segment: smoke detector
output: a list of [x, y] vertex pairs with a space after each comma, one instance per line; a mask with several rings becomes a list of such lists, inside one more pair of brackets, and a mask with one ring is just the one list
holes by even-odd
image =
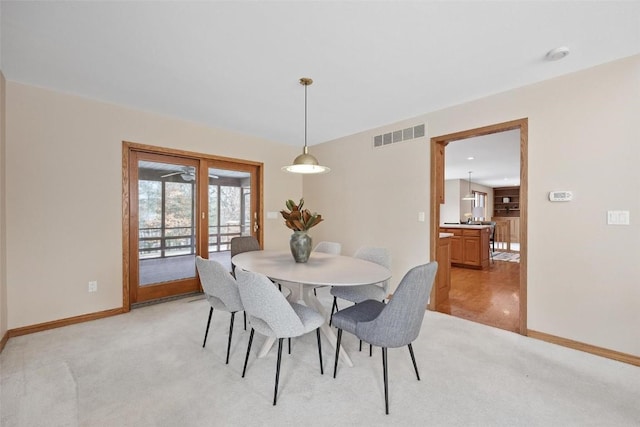
[[546, 55], [546, 59], [550, 61], [556, 61], [562, 59], [567, 56], [570, 52], [569, 48], [567, 47], [559, 47], [549, 51]]

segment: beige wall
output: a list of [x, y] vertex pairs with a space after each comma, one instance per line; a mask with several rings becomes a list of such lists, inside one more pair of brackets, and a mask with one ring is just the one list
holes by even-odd
[[460, 194], [461, 189], [460, 180], [446, 180], [444, 183], [445, 201], [446, 202], [440, 205], [440, 223], [452, 223], [459, 222], [461, 218], [460, 205], [459, 201], [465, 193]]
[[[278, 211], [286, 199], [301, 196], [302, 180], [299, 176], [282, 173], [279, 169], [299, 153], [298, 148], [156, 115], [24, 85], [9, 81], [6, 86], [7, 114], [6, 167], [7, 193], [7, 271], [8, 329], [16, 328], [122, 306], [122, 246], [121, 157], [123, 140], [153, 145], [264, 162], [264, 211]], [[265, 226], [265, 247], [287, 248], [289, 232], [278, 220], [267, 220]], [[88, 280], [98, 280], [98, 293], [87, 293]]]
[[[640, 56], [635, 56], [572, 74], [492, 96], [316, 146], [311, 150], [323, 163], [334, 169], [330, 175], [304, 178], [304, 195], [326, 215], [327, 221], [317, 229], [317, 238], [341, 241], [348, 254], [361, 244], [376, 244], [389, 247], [393, 255], [393, 280], [395, 285], [408, 268], [429, 259], [429, 146], [427, 138], [392, 145], [378, 150], [371, 149], [372, 136], [426, 121], [429, 137], [437, 136], [526, 117], [529, 121], [528, 178], [529, 182], [528, 265], [528, 328], [534, 330], [634, 355], [640, 355], [640, 335], [637, 330], [640, 320], [640, 264], [637, 259], [640, 252], [640, 192], [637, 187], [640, 180], [640, 128], [636, 124], [640, 111]], [[606, 225], [607, 210], [631, 210], [631, 226]], [[568, 203], [550, 203], [546, 197], [550, 190], [573, 190], [574, 200]], [[427, 222], [417, 222], [418, 211], [426, 211]]]
[[5, 140], [6, 130], [5, 121], [5, 105], [6, 83], [4, 75], [0, 70], [0, 339], [3, 338], [8, 329], [7, 312], [8, 314], [7, 303], [7, 290], [6, 267], [6, 184], [5, 174], [6, 168], [6, 158], [5, 151], [6, 145]]
[[[323, 214], [325, 221], [312, 231], [313, 238], [341, 242], [343, 254], [353, 254], [358, 247], [363, 245], [388, 247], [392, 255], [392, 290], [396, 287], [403, 274], [411, 267], [429, 261], [429, 143], [426, 136], [373, 149], [372, 139], [375, 135], [424, 123], [424, 118], [420, 120], [408, 120], [389, 127], [372, 130], [331, 142], [314, 146], [310, 150], [322, 163], [332, 168], [331, 174], [305, 177], [304, 182], [305, 199], [309, 205]], [[419, 212], [424, 212], [425, 222], [418, 222]]]
[[[328, 175], [304, 177], [304, 195], [309, 209], [320, 211], [327, 220], [312, 230], [313, 239], [342, 241], [344, 253], [353, 253], [361, 244], [387, 246], [393, 254], [394, 287], [408, 268], [429, 260], [429, 138], [421, 138], [373, 150], [371, 140], [376, 134], [426, 122], [428, 136], [436, 136], [525, 117], [529, 118], [529, 195], [528, 324], [531, 329], [639, 356], [640, 338], [634, 326], [639, 324], [640, 278], [640, 233], [636, 216], [640, 209], [639, 128], [634, 126], [640, 107], [640, 55], [461, 105], [312, 147], [311, 152], [334, 170]], [[265, 211], [279, 212], [285, 199], [299, 197], [303, 189], [301, 178], [281, 173], [279, 168], [300, 152], [298, 148], [15, 83], [6, 82], [6, 152], [3, 157], [6, 185], [6, 232], [2, 238], [6, 245], [6, 298], [0, 301], [0, 318], [7, 316], [6, 328], [15, 328], [121, 306], [121, 141], [124, 140], [265, 162]], [[289, 232], [278, 219], [265, 221], [265, 247], [286, 249]], [[606, 211], [612, 209], [631, 210], [631, 226], [606, 226]], [[573, 190], [575, 197], [571, 203], [549, 203], [546, 198], [549, 190]], [[87, 294], [87, 281], [99, 280], [99, 293]], [[425, 212], [425, 222], [418, 222], [418, 212]]]

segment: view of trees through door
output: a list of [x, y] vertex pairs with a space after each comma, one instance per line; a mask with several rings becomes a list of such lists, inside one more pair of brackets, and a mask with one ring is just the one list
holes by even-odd
[[209, 258], [216, 259], [228, 268], [231, 269], [230, 254], [230, 242], [233, 237], [252, 235], [253, 229], [251, 199], [251, 173], [242, 171], [233, 171], [214, 168], [209, 168], [208, 203], [208, 246]]
[[125, 267], [129, 291], [128, 296], [131, 304], [193, 292], [200, 290], [195, 267], [195, 256], [215, 259], [230, 269], [230, 242], [233, 237], [256, 234], [259, 229], [258, 214], [259, 201], [254, 195], [260, 193], [251, 189], [258, 188], [259, 165], [247, 162], [223, 160], [195, 155], [189, 157], [173, 155], [164, 148], [161, 153], [150, 152], [149, 147], [139, 151], [129, 144], [129, 166], [125, 178], [128, 182], [129, 195], [126, 202], [125, 222], [129, 238], [125, 245], [128, 253]]
[[[196, 228], [195, 167], [139, 160], [138, 165], [138, 244], [139, 266], [139, 286], [148, 286], [154, 284], [195, 277], [192, 261], [196, 251]], [[176, 168], [184, 169], [179, 172], [171, 172]], [[187, 260], [191, 262], [181, 262]]]

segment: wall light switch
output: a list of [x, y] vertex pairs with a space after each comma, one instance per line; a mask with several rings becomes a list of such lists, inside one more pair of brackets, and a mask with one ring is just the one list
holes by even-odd
[[625, 210], [623, 211], [607, 211], [607, 224], [612, 225], [630, 225], [630, 212]]
[[425, 220], [425, 212], [419, 212], [418, 215], [418, 221], [420, 222], [424, 222]]
[[277, 219], [278, 217], [278, 212], [267, 212], [267, 219]]

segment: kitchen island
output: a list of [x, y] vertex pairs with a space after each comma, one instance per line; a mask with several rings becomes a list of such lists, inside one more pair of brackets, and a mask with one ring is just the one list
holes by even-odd
[[489, 267], [490, 257], [490, 245], [491, 225], [451, 224], [444, 224], [440, 226], [440, 233], [451, 233], [451, 265], [465, 268], [484, 269]]

